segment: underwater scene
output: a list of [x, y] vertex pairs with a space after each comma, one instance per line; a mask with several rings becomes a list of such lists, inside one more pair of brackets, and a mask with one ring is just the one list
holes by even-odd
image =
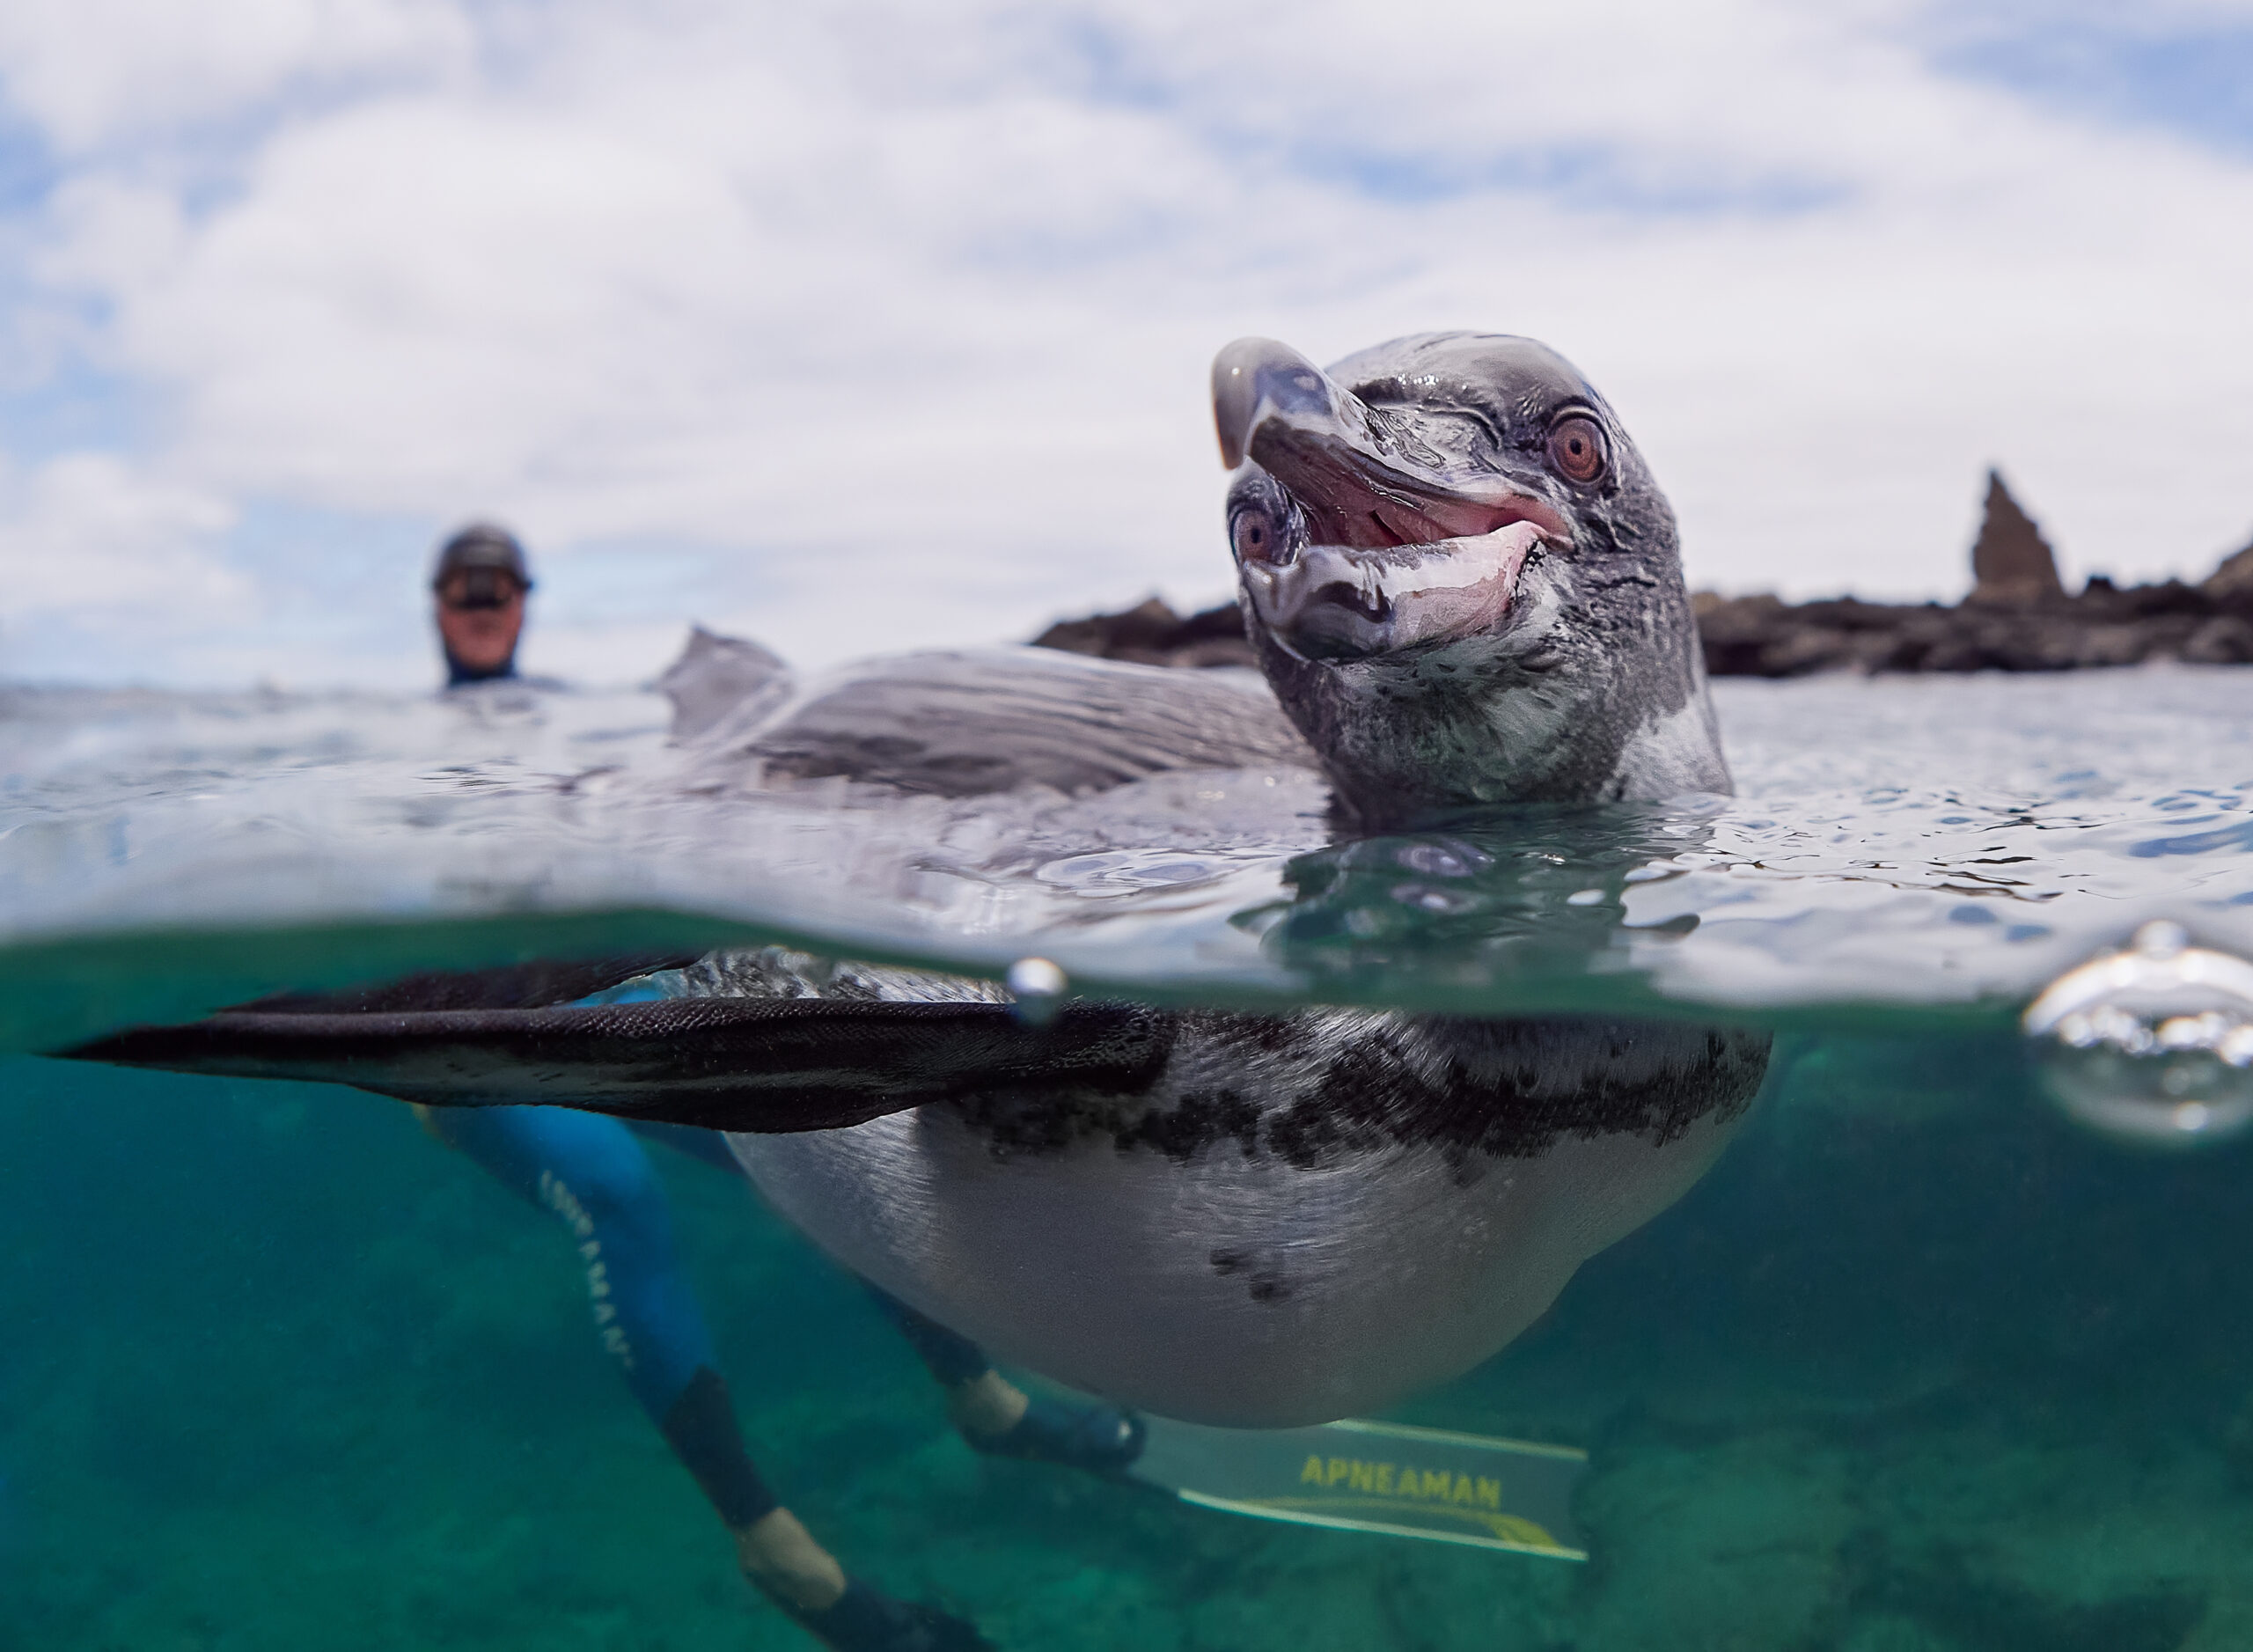
[[[1448, 831], [1342, 833], [1280, 757], [1083, 789], [903, 787], [876, 802], [796, 745], [795, 784], [753, 796], [730, 782], [742, 736], [697, 726], [695, 695], [568, 694], [503, 684], [442, 699], [11, 691], [3, 723], [0, 1250], [0, 1644], [45, 1648], [789, 1648], [817, 1642], [742, 1581], [727, 1498], [685, 1399], [649, 1396], [656, 1342], [685, 1334], [723, 1385], [760, 1483], [881, 1597], [929, 1612], [888, 1644], [1104, 1648], [1802, 1648], [2150, 1652], [2253, 1643], [2253, 1212], [2243, 1194], [2253, 1114], [2253, 745], [2240, 675], [2179, 665], [2058, 678], [1722, 682], [1714, 691], [1738, 795], [1526, 810]], [[762, 1079], [649, 1068], [610, 1051], [634, 1014], [703, 1014], [714, 980], [756, 977], [767, 996], [874, 1016], [899, 976], [956, 982], [892, 1054], [887, 1023], [855, 1021], [854, 1060], [923, 1102], [892, 1113], [758, 1022]], [[511, 1168], [472, 1131], [539, 1061], [583, 1062], [581, 1084], [642, 1133], [638, 1188]], [[1347, 1040], [1358, 1086], [1326, 1111], [1259, 1108], [1251, 1073], [1291, 1038]], [[385, 1044], [381, 982], [416, 982], [458, 1044], [545, 1014], [548, 1041], [522, 1061]], [[1053, 1431], [1026, 1451], [970, 1448], [965, 1333]], [[1150, 1039], [1222, 1074], [1159, 1119], [1096, 1105]], [[930, 1077], [968, 1038], [972, 1065], [1081, 1086], [1069, 1118]], [[873, 1156], [843, 1179], [820, 1142], [972, 1131], [909, 1171]], [[744, 1127], [778, 1095], [807, 1110], [730, 1159], [693, 1120]], [[1467, 1115], [1441, 1070], [1501, 1072], [1517, 1103]], [[1006, 1196], [892, 1231], [945, 1178]], [[962, 657], [925, 657], [899, 692], [931, 704]], [[1400, 1027], [1481, 1030], [1437, 1067]], [[637, 1268], [679, 1301], [605, 1314]], [[667, 1213], [657, 1239], [603, 1224], [637, 1197]], [[386, 1093], [292, 1076], [348, 1069]]]

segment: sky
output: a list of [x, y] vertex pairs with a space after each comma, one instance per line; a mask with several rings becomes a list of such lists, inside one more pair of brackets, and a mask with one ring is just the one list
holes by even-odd
[[1023, 639], [1051, 619], [1163, 595], [1185, 608], [1229, 589], [1206, 371], [1229, 339], [1265, 334], [1324, 361], [1399, 334], [1457, 326], [1535, 335], [1573, 359], [1616, 407], [1675, 503], [1695, 587], [1944, 599], [1961, 594], [1990, 464], [2044, 527], [2068, 578], [2197, 576], [2253, 537], [2253, 0], [2147, 0], [2145, 4], [1617, 3], [948, 0], [787, 6], [741, 0], [11, 0], [0, 11], [0, 678], [46, 681], [410, 687], [431, 679], [425, 573], [436, 540], [472, 517], [516, 526], [539, 575], [527, 668], [621, 684], [659, 670], [691, 621], [757, 637], [808, 664], [898, 648]]

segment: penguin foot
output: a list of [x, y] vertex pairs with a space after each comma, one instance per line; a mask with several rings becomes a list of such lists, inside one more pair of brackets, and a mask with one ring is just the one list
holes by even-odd
[[861, 1580], [848, 1577], [844, 1594], [829, 1606], [817, 1611], [794, 1607], [778, 1600], [785, 1612], [833, 1652], [996, 1652], [992, 1644], [972, 1624], [929, 1606], [899, 1602]]
[[994, 1435], [964, 1430], [964, 1436], [972, 1448], [986, 1455], [1069, 1466], [1104, 1475], [1120, 1474], [1141, 1454], [1148, 1431], [1139, 1416], [1110, 1405], [1075, 1406], [1045, 1396], [1032, 1396], [1023, 1415], [1009, 1428]]

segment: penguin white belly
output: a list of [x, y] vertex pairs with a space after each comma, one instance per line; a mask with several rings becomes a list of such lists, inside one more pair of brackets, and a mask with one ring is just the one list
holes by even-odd
[[845, 1129], [796, 1135], [734, 1134], [730, 1141], [752, 1180], [788, 1218], [846, 1267], [1006, 1361], [1152, 1413], [1225, 1427], [1292, 1427], [1380, 1410], [1491, 1357], [1545, 1311], [1582, 1262], [1666, 1208], [1708, 1168], [1743, 1115], [1737, 1108], [1704, 1117], [1662, 1146], [1630, 1133], [1561, 1138], [1536, 1157], [1455, 1156], [1427, 1144], [1371, 1149], [1310, 1169], [1219, 1142], [1183, 1160], [1090, 1137], [1047, 1153], [997, 1157], [988, 1136], [948, 1106], [931, 1106]]

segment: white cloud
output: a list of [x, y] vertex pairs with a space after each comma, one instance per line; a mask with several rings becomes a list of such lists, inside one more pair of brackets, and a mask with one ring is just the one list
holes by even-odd
[[471, 38], [464, 18], [446, 0], [197, 0], [191, 5], [159, 0], [11, 0], [0, 12], [0, 77], [11, 103], [65, 151], [85, 151], [138, 136], [176, 134], [184, 122], [234, 121], [300, 81], [347, 83], [459, 66]]
[[[1543, 336], [1576, 359], [1618, 404], [1677, 501], [1694, 577], [1733, 586], [1937, 595], [1957, 590], [1985, 464], [2000, 460], [2076, 569], [2197, 573], [2253, 528], [2253, 411], [2242, 390], [2253, 329], [2239, 274], [2253, 258], [2253, 166], [2157, 132], [2108, 127], [1930, 67], [1924, 7], [1349, 5], [1090, 1], [1031, 11], [993, 0], [802, 9], [675, 0], [655, 11], [563, 3], [533, 11], [371, 0], [233, 0], [208, 31], [38, 8], [0, 29], [0, 70], [15, 106], [77, 161], [23, 227], [50, 291], [92, 317], [89, 362], [143, 388], [155, 413], [129, 466], [208, 496], [429, 523], [491, 510], [518, 520], [541, 554], [628, 568], [637, 547], [714, 547], [679, 609], [760, 629], [809, 658], [914, 641], [1017, 635], [1060, 610], [1225, 586], [1202, 371], [1213, 349], [1241, 332], [1274, 333], [1322, 357], [1425, 326], [1490, 326]], [[404, 601], [360, 652], [420, 661], [425, 644]], [[575, 662], [597, 656], [604, 604], [554, 612]], [[336, 601], [420, 572], [360, 560], [331, 570]], [[646, 605], [619, 624], [621, 657], [662, 631]], [[214, 143], [231, 158], [184, 181], [169, 156]]]
[[74, 452], [48, 461], [26, 476], [0, 477], [0, 562], [8, 569], [8, 604], [13, 613], [32, 614], [93, 606], [200, 605], [241, 598], [248, 582], [207, 553], [209, 542], [232, 524], [233, 511], [224, 500], [197, 488], [136, 474], [112, 455]]
[[0, 570], [4, 570], [4, 601], [0, 603], [0, 674], [46, 677], [84, 674], [81, 654], [91, 629], [107, 637], [101, 676], [146, 679], [134, 648], [154, 638], [161, 648], [202, 627], [235, 622], [259, 600], [253, 584], [217, 554], [217, 540], [234, 522], [234, 510], [224, 498], [198, 487], [137, 474], [111, 454], [75, 452], [56, 457], [24, 474], [0, 472]]

